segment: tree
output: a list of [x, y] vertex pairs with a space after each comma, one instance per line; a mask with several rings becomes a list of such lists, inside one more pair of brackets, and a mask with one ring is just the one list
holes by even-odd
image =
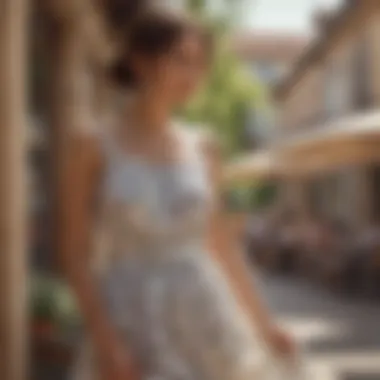
[[[188, 8], [202, 17], [210, 27], [215, 37], [214, 58], [207, 82], [203, 89], [183, 111], [182, 115], [191, 122], [201, 123], [216, 131], [221, 138], [227, 155], [237, 154], [242, 148], [242, 141], [246, 124], [248, 110], [262, 101], [262, 90], [260, 86], [245, 69], [243, 63], [236, 57], [231, 48], [229, 34], [231, 23], [222, 15], [213, 18], [207, 10], [207, 0], [188, 0]], [[226, 2], [228, 11], [238, 2]]]
[[205, 0], [188, 0], [188, 8], [193, 12], [197, 12], [202, 13], [204, 10], [207, 4], [207, 1]]

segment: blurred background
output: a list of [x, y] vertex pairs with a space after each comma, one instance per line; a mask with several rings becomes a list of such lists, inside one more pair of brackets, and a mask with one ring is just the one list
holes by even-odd
[[118, 38], [138, 9], [158, 6], [167, 9], [186, 9], [208, 22], [216, 37], [216, 55], [207, 85], [179, 115], [186, 120], [204, 125], [220, 137], [225, 157], [225, 200], [259, 285], [280, 323], [288, 327], [305, 348], [320, 380], [380, 380], [380, 2], [376, 0], [173, 0], [169, 1], [117, 0], [0, 0], [0, 326], [0, 378], [6, 380], [66, 379], [70, 361], [75, 352], [75, 344], [80, 336], [81, 324], [74, 302], [61, 276], [56, 253], [60, 242], [59, 209], [62, 163], [67, 153], [67, 138], [72, 128], [105, 123], [122, 97], [108, 83], [106, 71], [118, 51]]

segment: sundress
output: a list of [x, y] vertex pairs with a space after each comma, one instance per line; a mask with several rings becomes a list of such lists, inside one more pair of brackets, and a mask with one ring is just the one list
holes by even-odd
[[[106, 163], [100, 196], [102, 206], [95, 230], [97, 245], [94, 273], [104, 305], [115, 328], [132, 351], [142, 373], [143, 380], [283, 380], [268, 351], [252, 321], [244, 312], [220, 267], [207, 250], [205, 235], [207, 230], [207, 221], [213, 205], [206, 161], [200, 147], [198, 134], [181, 126], [179, 133], [183, 147], [183, 159], [170, 163], [152, 163], [121, 148], [111, 132], [102, 133], [101, 143]], [[101, 380], [97, 365], [102, 358], [96, 358], [89, 341], [84, 341], [73, 368], [72, 380]]]

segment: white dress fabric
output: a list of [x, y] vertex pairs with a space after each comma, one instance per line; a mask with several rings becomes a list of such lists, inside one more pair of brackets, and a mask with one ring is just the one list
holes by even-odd
[[[123, 151], [110, 134], [102, 140], [107, 164], [101, 194], [103, 206], [97, 233], [99, 252], [97, 259], [100, 291], [111, 320], [133, 353], [143, 375], [142, 380], [282, 380], [286, 378], [274, 363], [254, 327], [243, 312], [219, 267], [209, 254], [205, 246], [205, 226], [211, 206], [210, 185], [206, 171], [206, 164], [199, 147], [199, 140], [193, 132], [182, 130], [181, 139], [184, 146], [182, 162], [170, 163], [151, 163]], [[98, 361], [89, 344], [84, 344], [74, 366], [73, 380], [101, 380], [97, 366]]]

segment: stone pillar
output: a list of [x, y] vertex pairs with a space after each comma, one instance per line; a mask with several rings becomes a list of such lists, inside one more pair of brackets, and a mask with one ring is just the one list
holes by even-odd
[[26, 380], [26, 343], [27, 339], [26, 328], [26, 286], [27, 270], [26, 247], [26, 161], [26, 92], [27, 42], [28, 0], [2, 0], [0, 14], [0, 169], [0, 380]]

